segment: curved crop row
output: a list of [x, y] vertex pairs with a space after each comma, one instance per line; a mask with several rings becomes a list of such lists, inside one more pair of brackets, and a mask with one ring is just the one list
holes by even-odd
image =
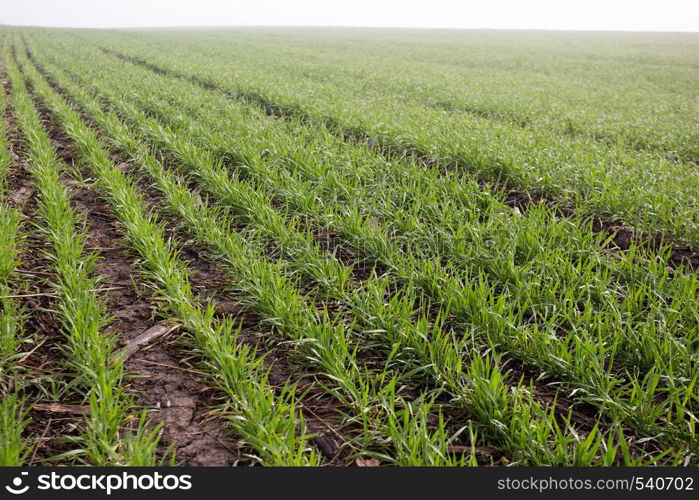
[[510, 187], [544, 195], [581, 209], [652, 232], [660, 231], [668, 237], [687, 242], [695, 248], [699, 245], [699, 206], [694, 195], [699, 186], [695, 165], [689, 162], [677, 162], [649, 152], [637, 153], [588, 138], [559, 137], [546, 131], [523, 129], [515, 124], [497, 122], [476, 116], [451, 113], [412, 103], [396, 102], [396, 98], [379, 89], [368, 91], [347, 89], [328, 83], [313, 84], [296, 78], [287, 78], [279, 85], [272, 83], [276, 78], [263, 70], [270, 80], [263, 78], [252, 68], [232, 76], [213, 55], [198, 55], [195, 61], [190, 54], [177, 52], [177, 44], [170, 48], [165, 58], [157, 47], [142, 48], [111, 36], [110, 45], [123, 47], [127, 54], [134, 52], [157, 68], [232, 94], [282, 114], [297, 115], [316, 125], [324, 125], [337, 134], [370, 138], [387, 148], [433, 158], [456, 169], [472, 172]]

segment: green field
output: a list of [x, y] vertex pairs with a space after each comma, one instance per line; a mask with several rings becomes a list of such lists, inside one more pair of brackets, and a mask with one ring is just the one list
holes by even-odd
[[698, 34], [356, 29], [62, 30], [2, 27], [0, 158], [0, 465], [185, 465], [697, 465], [699, 394], [699, 38]]

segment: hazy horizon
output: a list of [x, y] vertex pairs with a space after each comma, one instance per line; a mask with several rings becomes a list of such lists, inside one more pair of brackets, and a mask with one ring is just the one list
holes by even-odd
[[156, 26], [152, 25], [130, 26], [96, 27], [72, 26], [51, 26], [31, 24], [11, 24], [0, 22], [0, 26], [28, 28], [92, 30], [157, 30], [180, 29], [186, 30], [209, 29], [258, 29], [273, 28], [296, 29], [344, 29], [389, 30], [432, 30], [437, 31], [441, 30], [458, 31], [507, 31], [556, 32], [625, 33], [674, 34], [699, 34], [699, 30], [692, 30], [610, 29], [584, 29], [562, 28], [495, 28], [441, 27], [391, 26], [362, 26], [340, 25], [206, 25], [168, 25]]
[[699, 32], [699, 4], [690, 0], [591, 0], [573, 3], [550, 0], [535, 0], [528, 2], [513, 0], [470, 1], [434, 0], [428, 3], [414, 0], [356, 0], [351, 4], [338, 4], [316, 0], [266, 0], [248, 1], [200, 0], [196, 3], [190, 0], [104, 0], [96, 4], [87, 0], [28, 0], [21, 3], [9, 1], [0, 14], [0, 23], [7, 25], [67, 28], [117, 29], [286, 27], [291, 28], [378, 28], [496, 30], [661, 32]]

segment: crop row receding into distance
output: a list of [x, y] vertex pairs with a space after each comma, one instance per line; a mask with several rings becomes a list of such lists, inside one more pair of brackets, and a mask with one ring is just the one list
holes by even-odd
[[[4, 463], [23, 463], [46, 439], [65, 442], [63, 452], [45, 460], [99, 464], [175, 462], [200, 464], [185, 445], [193, 436], [174, 430], [154, 399], [137, 395], [156, 386], [130, 382], [135, 364], [122, 363], [116, 348], [137, 336], [122, 322], [90, 341], [74, 332], [104, 332], [114, 303], [101, 283], [100, 255], [84, 248], [97, 210], [76, 211], [76, 192], [92, 208], [103, 199], [105, 216], [114, 222], [115, 244], [128, 244], [134, 299], [149, 305], [171, 330], [168, 342], [194, 366], [184, 371], [214, 387], [212, 418], [228, 437], [229, 461], [309, 465], [327, 463], [592, 465], [696, 462], [697, 348], [699, 325], [697, 273], [674, 251], [633, 237], [621, 242], [585, 214], [605, 215], [598, 190], [562, 197], [574, 208], [566, 210], [553, 203], [516, 204], [488, 174], [478, 181], [450, 162], [425, 160], [424, 150], [402, 156], [387, 136], [355, 131], [383, 144], [376, 147], [345, 137], [347, 130], [311, 109], [280, 113], [223, 83], [178, 76], [188, 74], [155, 57], [159, 70], [99, 48], [116, 45], [126, 55], [130, 48], [115, 35], [9, 28], [3, 59], [12, 83], [11, 113], [22, 136], [40, 202], [34, 219], [47, 250], [61, 256], [44, 260], [66, 344], [60, 349], [67, 389], [53, 403], [83, 405], [87, 416], [75, 421], [81, 432], [66, 437], [53, 430], [44, 436], [25, 417], [48, 402], [36, 384], [27, 383], [17, 359], [8, 356], [6, 366], [19, 374], [11, 387], [4, 388], [3, 422], [22, 422]], [[7, 324], [19, 329], [23, 293], [13, 293], [12, 265], [5, 274]], [[632, 219], [643, 231], [682, 241], [661, 219]], [[97, 376], [111, 382], [114, 413], [100, 411], [99, 384], [86, 382]], [[612, 149], [606, 141], [595, 152], [640, 161], [646, 152]], [[1, 238], [3, 252], [16, 256], [18, 221]], [[227, 285], [220, 288], [196, 277], [207, 261]], [[55, 146], [71, 149], [75, 165], [62, 165]], [[581, 149], [588, 139], [550, 139]], [[70, 276], [83, 277], [71, 289], [59, 289]], [[137, 37], [132, 50], [144, 59], [141, 37]], [[26, 342], [15, 332], [12, 341], [22, 350]], [[94, 327], [77, 324], [73, 316], [85, 317]], [[661, 153], [647, 152], [667, 168]], [[526, 134], [537, 134], [547, 127], [537, 125]], [[8, 203], [8, 221], [18, 220]], [[541, 183], [543, 195], [557, 197]]]
[[[670, 159], [662, 152], [628, 150], [623, 141], [613, 145], [590, 138], [553, 135], [547, 128], [532, 130], [479, 117], [452, 115], [408, 100], [377, 82], [368, 89], [344, 79], [337, 80], [326, 71], [323, 79], [309, 81], [304, 72], [276, 73], [275, 59], [269, 59], [270, 66], [250, 63], [247, 55], [237, 53], [234, 60], [224, 51], [230, 47], [210, 44], [207, 51], [201, 40], [185, 40], [163, 51], [160, 46], [168, 38], [148, 35], [127, 39], [118, 33], [96, 40], [80, 34], [80, 43], [87, 41], [118, 51], [133, 60], [143, 61], [153, 68], [190, 78], [206, 85], [261, 104], [276, 113], [297, 115], [317, 123], [322, 123], [335, 133], [369, 139], [385, 149], [413, 154], [436, 161], [448, 168], [475, 173], [487, 181], [495, 181], [509, 188], [563, 202], [571, 208], [600, 215], [613, 222], [631, 224], [639, 230], [663, 233], [666, 237], [697, 246], [697, 175], [694, 160]], [[696, 116], [673, 122], [671, 137], [696, 128]], [[690, 85], [677, 94], [686, 106], [696, 101]], [[658, 103], [670, 98], [657, 89], [653, 97]], [[266, 41], [256, 44], [265, 50]], [[643, 111], [630, 107], [640, 115]]]

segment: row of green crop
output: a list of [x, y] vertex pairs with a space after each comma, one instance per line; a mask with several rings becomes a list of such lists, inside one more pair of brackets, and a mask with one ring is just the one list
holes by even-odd
[[245, 99], [298, 114], [317, 124], [326, 124], [336, 133], [370, 137], [389, 148], [414, 151], [418, 154], [433, 157], [457, 170], [465, 170], [518, 189], [539, 193], [565, 202], [587, 212], [635, 225], [640, 229], [664, 232], [667, 236], [696, 246], [699, 241], [699, 207], [695, 193], [699, 187], [699, 179], [694, 165], [686, 162], [675, 162], [654, 153], [637, 153], [589, 139], [560, 136], [474, 116], [449, 113], [412, 103], [395, 102], [390, 93], [377, 89], [370, 93], [352, 89], [332, 82], [309, 86], [307, 81], [291, 78], [270, 78], [263, 61], [231, 76], [226, 65], [216, 58], [219, 53], [197, 55], [196, 59], [174, 44], [165, 53], [158, 46], [147, 48], [113, 37], [106, 38], [111, 46], [154, 62], [159, 66], [188, 78], [192, 77]]
[[[564, 134], [580, 135], [632, 148], [659, 150], [697, 160], [696, 92], [693, 85], [695, 68], [688, 57], [697, 46], [697, 38], [687, 34], [682, 36], [597, 34], [593, 37], [570, 34], [547, 34], [463, 33], [446, 35], [440, 32], [395, 34], [391, 37], [379, 31], [362, 31], [348, 37], [346, 33], [315, 31], [278, 32], [245, 31], [130, 34], [127, 47], [150, 50], [166, 46], [194, 59], [213, 58], [237, 79], [255, 88], [261, 83], [271, 89], [287, 80], [302, 82], [306, 95], [341, 88], [376, 99], [390, 99], [395, 103], [442, 109], [449, 113], [466, 113]], [[92, 33], [87, 37], [96, 43], [124, 42], [123, 34]], [[608, 38], [620, 42], [614, 46]], [[631, 47], [623, 42], [641, 45]]]
[[[686, 394], [686, 388], [682, 388], [681, 390], [683, 395]], [[379, 298], [380, 298], [380, 295], [374, 295]], [[182, 150], [180, 150], [180, 154], [182, 154]], [[184, 156], [186, 157], [187, 155], [185, 152]], [[209, 186], [213, 185], [214, 184], [209, 184]], [[447, 289], [447, 291], [451, 290], [452, 289]], [[220, 177], [220, 179], [223, 179], [223, 177]], [[581, 363], [581, 367], [583, 366]], [[191, 159], [191, 154], [190, 157]], [[219, 192], [220, 194], [220, 191]], [[691, 392], [691, 389], [690, 390]], [[657, 416], [657, 413], [656, 414]]]
[[79, 214], [71, 208], [69, 191], [60, 182], [62, 168], [49, 137], [42, 127], [41, 118], [31, 102], [23, 80], [11, 58], [8, 44], [3, 55], [12, 86], [13, 108], [19, 128], [27, 142], [28, 169], [38, 194], [37, 227], [44, 236], [50, 249], [47, 258], [56, 275], [50, 289], [56, 296], [54, 303], [67, 342], [63, 348], [71, 374], [78, 379], [77, 389], [89, 403], [90, 413], [85, 419], [85, 428], [81, 431], [80, 448], [71, 450], [70, 456], [85, 455], [84, 460], [94, 465], [123, 464], [149, 465], [155, 462], [156, 435], [142, 432], [134, 433], [128, 431], [133, 398], [123, 388], [125, 371], [121, 362], [111, 360], [115, 353], [115, 339], [104, 332], [108, 320], [104, 302], [95, 291], [99, 288], [100, 278], [95, 274], [94, 261], [97, 256], [86, 251], [84, 222]]
[[[0, 466], [16, 466], [22, 464], [30, 451], [30, 446], [21, 438], [26, 423], [26, 414], [21, 396], [17, 390], [14, 378], [17, 367], [16, 362], [22, 355], [17, 352], [21, 342], [24, 319], [22, 310], [15, 300], [6, 297], [13, 294], [12, 284], [15, 270], [20, 264], [21, 243], [20, 238], [20, 220], [18, 211], [6, 206], [8, 181], [10, 173], [11, 162], [5, 117], [8, 105], [4, 86], [0, 91], [0, 399]], [[4, 47], [6, 35], [1, 32], [0, 47]], [[5, 76], [4, 65], [0, 64], [0, 76]]]

